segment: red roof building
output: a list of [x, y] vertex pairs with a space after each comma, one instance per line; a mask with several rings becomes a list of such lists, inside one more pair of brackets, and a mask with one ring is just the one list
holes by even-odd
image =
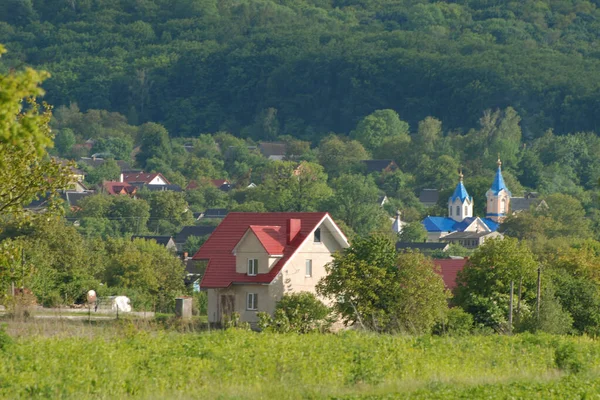
[[205, 272], [200, 284], [201, 288], [208, 290], [209, 308], [209, 322], [220, 322], [223, 315], [234, 311], [240, 313], [242, 321], [256, 322], [256, 311], [273, 312], [277, 300], [287, 292], [309, 291], [314, 292], [315, 285], [325, 273], [324, 265], [331, 261], [332, 254], [348, 246], [348, 241], [328, 213], [319, 212], [297, 213], [246, 213], [234, 212], [228, 214], [197, 253], [193, 256], [193, 260], [207, 262]]
[[126, 182], [110, 181], [103, 181], [103, 188], [106, 193], [112, 195], [134, 195], [137, 191], [137, 187], [133, 186]]
[[121, 182], [132, 183], [143, 183], [149, 185], [167, 185], [171, 183], [160, 173], [146, 173], [142, 171], [136, 172], [130, 172], [122, 173], [120, 180]]
[[462, 270], [466, 264], [468, 260], [466, 257], [461, 259], [433, 259], [434, 264], [441, 269], [437, 272], [441, 275], [445, 285], [447, 289], [453, 290], [457, 285], [456, 280], [458, 272]]

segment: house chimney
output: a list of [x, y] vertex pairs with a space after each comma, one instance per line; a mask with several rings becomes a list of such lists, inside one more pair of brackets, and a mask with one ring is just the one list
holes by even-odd
[[123, 183], [124, 181], [124, 175], [125, 174], [121, 173], [119, 178], [119, 182]]
[[301, 229], [301, 220], [299, 219], [288, 219], [287, 224], [287, 231], [286, 229], [287, 237], [287, 243], [289, 244], [293, 241], [300, 231]]

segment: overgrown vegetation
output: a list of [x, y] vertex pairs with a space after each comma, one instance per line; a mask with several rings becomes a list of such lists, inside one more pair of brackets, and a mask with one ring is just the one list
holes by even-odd
[[542, 392], [545, 398], [561, 398], [596, 393], [600, 350], [599, 343], [586, 338], [558, 337], [543, 335], [520, 335], [512, 337], [490, 337], [442, 338], [377, 335], [348, 332], [338, 335], [259, 334], [241, 330], [232, 330], [195, 334], [141, 330], [127, 322], [113, 328], [107, 327], [94, 333], [86, 330], [81, 336], [22, 336], [3, 352], [0, 367], [0, 398], [75, 398], [156, 397], [287, 398], [365, 396], [400, 396], [404, 398], [441, 398], [448, 393], [470, 397], [503, 398], [508, 394], [519, 397]]

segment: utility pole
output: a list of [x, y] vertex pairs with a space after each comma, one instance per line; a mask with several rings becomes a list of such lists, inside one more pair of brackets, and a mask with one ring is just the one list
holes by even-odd
[[539, 323], [540, 311], [541, 290], [541, 266], [539, 266], [538, 269], [537, 286], [536, 307], [536, 317]]
[[521, 305], [522, 289], [522, 277], [521, 277], [519, 282], [518, 293], [517, 313], [517, 318], [519, 322], [520, 320], [520, 309]]
[[22, 297], [24, 296], [25, 282], [25, 263], [24, 250], [22, 247], [21, 252], [21, 259], [22, 273], [21, 292]]
[[513, 306], [514, 286], [514, 281], [511, 280], [510, 285], [510, 289], [509, 310], [509, 330], [510, 334], [512, 334], [513, 326]]

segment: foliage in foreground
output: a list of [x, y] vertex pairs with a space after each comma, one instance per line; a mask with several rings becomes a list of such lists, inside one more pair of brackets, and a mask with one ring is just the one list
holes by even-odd
[[285, 294], [281, 300], [277, 302], [276, 308], [273, 316], [263, 312], [259, 313], [259, 327], [263, 330], [270, 330], [281, 333], [288, 332], [304, 333], [315, 332], [323, 332], [328, 329], [332, 322], [331, 309], [324, 304], [313, 294], [309, 292], [298, 292], [300, 293]]
[[394, 242], [386, 236], [377, 234], [366, 238], [356, 238], [351, 247], [333, 256], [333, 261], [326, 266], [327, 274], [318, 284], [317, 290], [321, 295], [334, 299], [336, 308], [345, 324], [354, 325], [377, 332], [429, 333], [436, 322], [443, 319], [447, 310], [447, 293], [440, 275], [436, 273], [432, 262], [419, 253], [408, 252], [397, 254]]
[[477, 336], [463, 338], [415, 337], [363, 334], [348, 332], [338, 335], [257, 334], [249, 331], [231, 330], [189, 335], [175, 333], [138, 331], [131, 325], [121, 330], [105, 330], [95, 337], [86, 334], [80, 337], [22, 337], [6, 350], [0, 368], [0, 398], [79, 398], [166, 397], [207, 398], [217, 396], [243, 398], [295, 398], [362, 395], [425, 398], [438, 397], [447, 392], [459, 396], [489, 394], [493, 398], [503, 397], [494, 392], [494, 388], [505, 388], [517, 398], [538, 392], [550, 393], [548, 397], [563, 398], [571, 393], [591, 393], [600, 363], [600, 343], [586, 338], [558, 337], [549, 335]]

